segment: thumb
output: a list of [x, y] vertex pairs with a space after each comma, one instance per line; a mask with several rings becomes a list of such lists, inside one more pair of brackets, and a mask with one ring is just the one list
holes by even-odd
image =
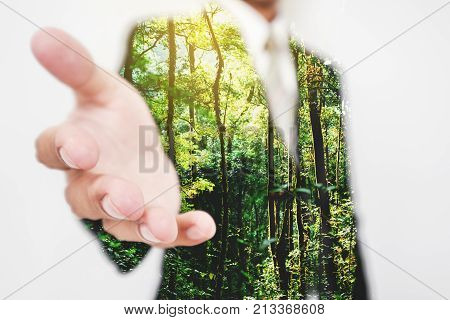
[[31, 48], [34, 55], [41, 65], [58, 79], [82, 95], [94, 95], [107, 88], [111, 85], [111, 81], [105, 72], [100, 69], [93, 63], [90, 55], [86, 49], [75, 39], [63, 31], [55, 28], [45, 28], [35, 33], [31, 41]]

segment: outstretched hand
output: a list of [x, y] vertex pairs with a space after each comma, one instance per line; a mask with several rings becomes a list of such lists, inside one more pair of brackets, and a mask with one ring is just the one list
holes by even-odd
[[[64, 32], [50, 27], [35, 34], [32, 40], [32, 51], [40, 64], [61, 81], [73, 89], [76, 96], [76, 107], [64, 123], [46, 130], [38, 138], [36, 144], [38, 160], [48, 167], [66, 171], [68, 182], [66, 190], [66, 198], [74, 213], [80, 217], [95, 220], [102, 220], [105, 230], [120, 240], [143, 242], [159, 247], [190, 246], [199, 244], [211, 238], [215, 234], [216, 226], [210, 215], [201, 211], [196, 211], [180, 214], [180, 189], [176, 171], [164, 152], [159, 139], [159, 130], [151, 116], [145, 103], [136, 90], [117, 74], [113, 76], [92, 63], [89, 54], [81, 44]], [[140, 148], [139, 129], [142, 125], [147, 128], [147, 138], [152, 140], [151, 155], [143, 154], [146, 149]], [[139, 160], [145, 158], [146, 165], [153, 170], [141, 170]]]

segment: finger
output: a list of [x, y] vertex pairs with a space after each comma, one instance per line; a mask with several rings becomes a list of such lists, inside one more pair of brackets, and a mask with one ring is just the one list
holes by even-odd
[[103, 175], [97, 175], [84, 173], [70, 182], [66, 190], [66, 200], [71, 207], [73, 212], [80, 217], [95, 220], [103, 219], [120, 220], [137, 220], [141, 218], [144, 213], [144, 202], [142, 193], [139, 187], [133, 183], [119, 178]]
[[86, 49], [75, 39], [63, 31], [55, 28], [46, 28], [35, 33], [31, 41], [31, 49], [39, 63], [58, 79], [72, 88], [78, 93], [85, 96], [94, 96], [111, 87], [115, 84], [112, 78], [94, 64], [91, 57]]
[[145, 213], [138, 222], [126, 221], [117, 222], [109, 220], [104, 220], [103, 222], [104, 230], [116, 237], [116, 239], [137, 242], [143, 242], [153, 246], [164, 247], [170, 247], [172, 243], [176, 240], [178, 232], [177, 221], [175, 215], [169, 213], [164, 209], [157, 207], [147, 207]]
[[170, 213], [166, 210], [162, 208], [158, 207], [147, 207], [145, 214], [139, 222], [138, 231], [140, 238], [146, 242], [158, 245], [166, 245], [171, 243], [175, 241], [177, 237], [178, 232], [178, 228], [176, 219], [176, 215]]
[[155, 246], [164, 248], [180, 246], [193, 246], [205, 242], [213, 237], [216, 231], [216, 227], [214, 221], [210, 215], [201, 211], [194, 211], [179, 215], [176, 217], [177, 228], [178, 230], [176, 239], [173, 241], [168, 240], [162, 241], [155, 236], [156, 231], [150, 232], [150, 234], [146, 231], [141, 229], [143, 225], [135, 222], [127, 221], [123, 221], [119, 222], [110, 220], [104, 220], [103, 225], [105, 230], [120, 240], [138, 242], [143, 242]]
[[216, 226], [213, 218], [207, 213], [203, 211], [192, 211], [177, 216], [178, 230], [178, 235], [177, 239], [173, 244], [173, 246], [192, 246], [197, 245], [206, 241], [210, 239], [215, 235], [216, 231]]
[[37, 138], [36, 145], [37, 159], [49, 168], [66, 169], [70, 168], [74, 169], [89, 170], [96, 166], [99, 156], [99, 148], [97, 143], [93, 137], [83, 129], [70, 125], [66, 124], [58, 127], [53, 127], [46, 130]]

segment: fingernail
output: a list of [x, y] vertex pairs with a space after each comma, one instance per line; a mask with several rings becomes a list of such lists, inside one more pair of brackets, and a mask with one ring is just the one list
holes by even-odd
[[64, 161], [67, 166], [73, 169], [79, 169], [79, 168], [73, 161], [69, 156], [65, 150], [65, 149], [61, 147], [58, 151], [60, 158]]
[[142, 237], [148, 241], [155, 243], [159, 243], [162, 241], [155, 237], [146, 225], [142, 224], [140, 225], [139, 226], [139, 231]]
[[186, 230], [186, 236], [192, 240], [197, 240], [204, 239], [205, 237], [204, 233], [196, 226], [193, 226]]
[[122, 214], [120, 212], [111, 200], [109, 195], [105, 195], [101, 201], [101, 205], [103, 210], [110, 216], [113, 218], [121, 220], [125, 219], [126, 217]]

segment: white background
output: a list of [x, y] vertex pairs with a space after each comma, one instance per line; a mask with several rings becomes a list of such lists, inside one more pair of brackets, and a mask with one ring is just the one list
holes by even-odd
[[[437, 299], [441, 297], [369, 248], [373, 249], [443, 295], [450, 297], [450, 240], [448, 207], [450, 171], [450, 100], [448, 94], [450, 87], [450, 4], [345, 74], [348, 96], [351, 101], [352, 117], [347, 134], [352, 151], [353, 181], [357, 201], [360, 224], [359, 237], [368, 246], [362, 246], [372, 298]], [[29, 49], [29, 40], [37, 28], [0, 4], [0, 89], [0, 144], [1, 148], [0, 169], [0, 297], [6, 296], [90, 240], [91, 236], [81, 228], [64, 201], [64, 179], [62, 173], [50, 172], [34, 160], [34, 140], [40, 131], [63, 120], [73, 105], [71, 92], [46, 74], [34, 60]], [[308, 46], [340, 61], [340, 70], [345, 70], [445, 3], [441, 0], [362, 1], [358, 0], [303, 0], [287, 3], [290, 13], [296, 20], [296, 32]], [[10, 0], [4, 2], [40, 26], [58, 26], [75, 35], [90, 49], [97, 63], [109, 70], [117, 70], [123, 55], [126, 36], [137, 17], [184, 8], [199, 1], [192, 0], [76, 1], [43, 0], [39, 1]], [[99, 298], [138, 299], [152, 297], [158, 284], [160, 251], [155, 250], [139, 269], [127, 276], [120, 276], [100, 251], [95, 241], [10, 297], [17, 299]]]
[[[219, 320], [252, 319], [263, 320], [284, 319], [320, 319], [377, 320], [386, 318], [391, 319], [431, 319], [435, 320], [448, 319], [450, 309], [447, 301], [342, 301], [302, 301], [298, 302], [288, 301], [229, 300], [213, 301], [128, 301], [53, 301], [0, 301], [0, 315], [10, 320], [29, 318], [39, 319], [58, 320], [63, 316], [66, 320], [105, 318], [110, 320], [129, 319], [209, 319], [213, 318]], [[153, 308], [152, 314], [136, 315], [125, 314], [124, 307], [142, 307]], [[174, 318], [175, 308], [182, 308], [183, 312], [185, 305], [187, 310], [197, 311], [198, 314], [185, 314], [177, 313]], [[277, 310], [291, 310], [291, 314], [283, 313], [273, 314], [274, 310], [272, 306], [275, 302]], [[317, 311], [320, 304], [323, 305], [324, 312], [320, 315]], [[204, 304], [209, 312], [218, 314], [204, 314]], [[306, 313], [294, 314], [295, 304], [299, 305], [295, 310]], [[255, 310], [259, 310], [259, 314], [254, 314]], [[161, 306], [161, 314], [157, 313]], [[311, 309], [315, 314], [308, 313]], [[239, 308], [238, 315], [235, 307]]]

